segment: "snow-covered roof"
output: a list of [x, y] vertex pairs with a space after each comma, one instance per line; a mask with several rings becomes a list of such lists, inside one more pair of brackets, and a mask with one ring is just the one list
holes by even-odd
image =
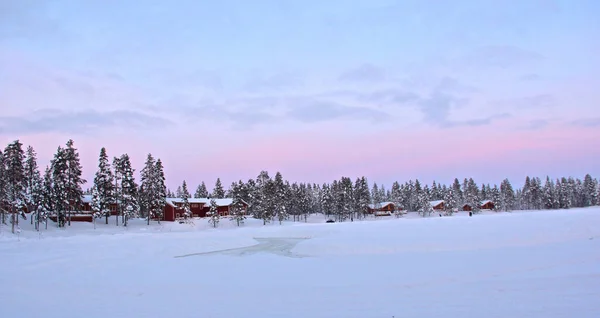
[[82, 196], [82, 202], [85, 203], [92, 203], [92, 195], [86, 194]]
[[[207, 198], [189, 198], [188, 201], [191, 204], [198, 204], [196, 203], [203, 204], [209, 207], [211, 199]], [[222, 199], [215, 199], [217, 205], [220, 206], [229, 206], [233, 203], [233, 199], [229, 198], [226, 198]], [[175, 207], [176, 203], [181, 203], [184, 201], [180, 198], [166, 198], [166, 202], [170, 205]]]
[[[382, 202], [378, 204], [378, 208], [382, 208], [387, 206], [391, 204], [395, 204], [392, 202]], [[369, 208], [374, 209], [375, 209], [375, 205], [373, 204], [369, 204]]]
[[444, 200], [436, 200], [434, 201], [430, 201], [431, 206], [434, 207], [439, 205], [445, 202]]
[[484, 205], [488, 203], [493, 203], [493, 201], [489, 200], [485, 200], [481, 201], [480, 205]]

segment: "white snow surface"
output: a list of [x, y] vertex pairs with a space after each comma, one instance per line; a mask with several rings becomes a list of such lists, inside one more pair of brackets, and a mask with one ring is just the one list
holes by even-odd
[[40, 233], [33, 231], [28, 221], [21, 221], [20, 235], [11, 234], [7, 225], [0, 228], [0, 317], [88, 317], [262, 317], [342, 317], [346, 318], [435, 317], [600, 317], [600, 207], [581, 209], [502, 213], [486, 212], [470, 217], [463, 211], [452, 216], [419, 218], [414, 212], [402, 218], [384, 217], [349, 223], [324, 223], [325, 216], [311, 216], [308, 223], [277, 222], [262, 227], [262, 220], [249, 220], [239, 229], [230, 220], [222, 220], [217, 229], [211, 229], [207, 219], [196, 219], [194, 225], [165, 222], [146, 226], [143, 220], [131, 220], [129, 228], [115, 227], [113, 218], [108, 226], [100, 219], [94, 231], [92, 223], [75, 223], [68, 229], [58, 229], [52, 224]]

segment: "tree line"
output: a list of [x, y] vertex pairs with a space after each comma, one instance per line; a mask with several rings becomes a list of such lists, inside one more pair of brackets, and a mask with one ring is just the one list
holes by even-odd
[[436, 183], [424, 184], [417, 180], [410, 180], [404, 183], [394, 182], [389, 190], [382, 184], [370, 184], [364, 176], [353, 179], [346, 177], [324, 184], [288, 182], [279, 171], [272, 178], [267, 171], [261, 171], [256, 178], [233, 182], [226, 191], [218, 177], [210, 193], [205, 183], [201, 181], [192, 197], [185, 180], [174, 192], [167, 188], [162, 161], [148, 154], [138, 184], [133, 176], [135, 171], [127, 153], [110, 159], [105, 148], [100, 149], [97, 169], [90, 187], [84, 190], [83, 186], [89, 182], [83, 178], [79, 154], [72, 139], [63, 146], [59, 146], [53, 158], [43, 171], [38, 167], [36, 151], [29, 145], [25, 150], [20, 140], [15, 140], [0, 152], [0, 217], [2, 224], [11, 223], [13, 234], [20, 218], [26, 219], [26, 211], [30, 212], [31, 222], [38, 231], [42, 223], [47, 227], [49, 218], [53, 218], [59, 227], [71, 225], [71, 216], [81, 209], [84, 194], [91, 195], [91, 212], [94, 220], [104, 218], [107, 225], [112, 211], [116, 209], [116, 224], [126, 226], [131, 218], [138, 217], [146, 218], [148, 225], [153, 218], [160, 222], [168, 198], [180, 198], [183, 203], [184, 217], [191, 217], [189, 198], [210, 198], [209, 222], [216, 228], [220, 218], [214, 199], [232, 198], [230, 217], [240, 225], [246, 217], [243, 208], [247, 203], [249, 215], [266, 223], [291, 219], [295, 221], [306, 220], [310, 213], [321, 213], [340, 222], [364, 218], [386, 202], [391, 202], [398, 210], [419, 212], [423, 217], [433, 213], [431, 201], [444, 200], [444, 213], [449, 215], [467, 205], [471, 207], [474, 213], [479, 212], [481, 202], [488, 199], [495, 203], [494, 209], [500, 211], [527, 209], [562, 209], [600, 205], [598, 180], [587, 174], [583, 180], [571, 177], [551, 178], [526, 177], [523, 187], [515, 190], [508, 179], [502, 180], [499, 185], [477, 184], [472, 178], [456, 179], [449, 185]]

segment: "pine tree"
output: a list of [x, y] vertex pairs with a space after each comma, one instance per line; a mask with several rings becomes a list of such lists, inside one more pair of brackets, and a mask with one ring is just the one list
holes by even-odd
[[510, 211], [514, 209], [515, 201], [515, 193], [511, 184], [509, 180], [508, 179], [504, 179], [501, 184], [500, 189], [500, 201], [499, 203], [502, 211]]
[[64, 227], [66, 219], [66, 213], [69, 203], [69, 196], [67, 190], [69, 184], [67, 175], [68, 167], [65, 150], [59, 146], [51, 162], [52, 176], [52, 195], [55, 203], [52, 213], [56, 218], [58, 227]]
[[7, 199], [8, 204], [10, 208], [12, 229], [12, 233], [15, 233], [15, 227], [18, 226], [18, 222], [19, 216], [26, 218], [22, 210], [26, 207], [27, 201], [26, 184], [24, 164], [25, 154], [22, 148], [22, 144], [18, 139], [6, 146], [4, 153], [5, 174]]
[[156, 193], [155, 174], [155, 166], [156, 162], [152, 154], [148, 154], [143, 168], [140, 173], [140, 188], [139, 192], [140, 203], [140, 207], [142, 214], [146, 217], [148, 226], [150, 223], [152, 206], [152, 202], [154, 197]]
[[584, 176], [583, 187], [582, 191], [583, 193], [583, 206], [585, 207], [594, 206], [597, 204], [597, 200], [598, 190], [595, 183], [590, 174], [586, 174], [585, 178]]
[[24, 171], [25, 175], [27, 211], [31, 213], [31, 219], [32, 225], [35, 218], [35, 229], [39, 231], [40, 214], [42, 201], [42, 178], [37, 163], [37, 155], [32, 146], [27, 147]]
[[215, 198], [216, 199], [221, 199], [225, 197], [225, 192], [221, 182], [220, 178], [217, 178], [211, 197]]
[[240, 179], [240, 182], [236, 184], [236, 182], [232, 183], [231, 189], [231, 193], [232, 203], [230, 207], [230, 218], [232, 221], [236, 221], [237, 226], [240, 226], [241, 222], [242, 224], [246, 218], [245, 204], [242, 198], [243, 193], [243, 184]]
[[74, 142], [70, 139], [66, 144], [66, 147], [64, 152], [66, 164], [66, 193], [68, 209], [68, 225], [71, 226], [71, 212], [76, 209], [78, 210], [82, 205], [83, 192], [82, 187], [86, 182], [86, 180], [82, 178], [82, 167], [80, 163], [79, 154], [74, 146]]
[[198, 186], [194, 195], [194, 198], [207, 198], [209, 195], [205, 184], [203, 180], [199, 186]]
[[218, 211], [218, 206], [215, 198], [211, 198], [210, 202], [210, 206], [209, 215], [210, 215], [209, 222], [212, 226], [216, 228], [218, 226], [220, 219], [220, 215]]
[[452, 189], [448, 189], [443, 198], [445, 202], [445, 209], [446, 215], [452, 215], [454, 211], [458, 204], [455, 200], [456, 197]]
[[128, 219], [135, 217], [139, 214], [140, 207], [138, 201], [137, 186], [134, 177], [134, 170], [131, 165], [130, 159], [127, 154], [123, 154], [118, 161], [121, 180], [119, 194], [120, 192], [120, 207], [122, 212], [123, 224], [125, 227], [128, 223]]
[[288, 218], [289, 214], [284, 205], [286, 197], [286, 192], [287, 190], [281, 173], [277, 172], [275, 176], [273, 187], [274, 187], [274, 194], [273, 203], [275, 207], [275, 213], [280, 224], [282, 224], [282, 221]]
[[111, 203], [115, 201], [115, 188], [113, 182], [114, 180], [107, 153], [105, 148], [103, 147], [100, 151], [98, 163], [98, 169], [95, 174], [93, 187], [92, 190], [92, 208], [94, 220], [99, 217], [104, 216], [107, 225], [111, 211], [110, 208]]
[[151, 214], [157, 218], [159, 223], [164, 214], [164, 208], [166, 204], [166, 195], [167, 187], [166, 189], [164, 170], [161, 159], [157, 159], [155, 166], [153, 181], [155, 186], [155, 190], [151, 205], [152, 207]]
[[188, 190], [187, 184], [185, 180], [184, 180], [182, 185], [181, 186], [181, 194], [180, 198], [182, 202], [182, 207], [181, 207], [183, 211], [184, 219], [188, 220], [187, 219], [191, 218], [192, 214], [190, 204], [189, 202], [190, 194]]
[[55, 195], [54, 189], [53, 178], [53, 170], [48, 166], [47, 166], [44, 173], [42, 189], [42, 206], [39, 213], [39, 219], [45, 223], [45, 227], [47, 230], [47, 220], [50, 214], [57, 210], [57, 199]]
[[418, 201], [418, 210], [421, 214], [423, 217], [428, 216], [430, 216], [433, 211], [433, 209], [429, 195], [428, 186], [424, 186], [426, 187], [417, 193]]
[[4, 202], [8, 202], [7, 183], [6, 174], [6, 170], [4, 156], [0, 149], [0, 226], [6, 223], [6, 215], [8, 211], [5, 210]]
[[498, 211], [499, 209], [499, 203], [501, 199], [501, 196], [500, 191], [497, 185], [495, 184], [493, 188], [490, 191], [490, 200], [493, 202], [494, 206], [494, 211]]

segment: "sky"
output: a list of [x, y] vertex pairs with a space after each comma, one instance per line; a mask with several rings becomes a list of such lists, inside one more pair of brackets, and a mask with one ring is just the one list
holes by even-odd
[[455, 178], [473, 177], [477, 183], [498, 183], [506, 177], [518, 185], [527, 175], [545, 177], [600, 175], [600, 18], [600, 2], [591, 0], [463, 1], [320, 0], [121, 1], [113, 0], [0, 0], [0, 142], [3, 146], [16, 139], [37, 149], [40, 165], [46, 166], [58, 147], [72, 138], [80, 153], [86, 179], [93, 180], [100, 148], [105, 146], [110, 157], [128, 153], [139, 172], [148, 153], [163, 160], [168, 184], [173, 189], [184, 180], [193, 187], [204, 180], [210, 188], [218, 176], [225, 184], [258, 176], [260, 170], [279, 171], [290, 181], [323, 183], [344, 177], [366, 176], [370, 181], [385, 184], [412, 179], [449, 183]]

